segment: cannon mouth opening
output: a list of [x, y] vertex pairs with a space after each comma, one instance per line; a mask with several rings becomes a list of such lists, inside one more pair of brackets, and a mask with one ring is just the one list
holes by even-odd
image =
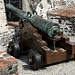
[[58, 34], [58, 31], [56, 30], [53, 31], [54, 34]]
[[59, 31], [57, 29], [53, 31], [53, 36], [55, 36], [59, 34]]
[[58, 36], [58, 35], [60, 31], [60, 27], [55, 25], [54, 26], [50, 28], [48, 35], [51, 37], [55, 37]]

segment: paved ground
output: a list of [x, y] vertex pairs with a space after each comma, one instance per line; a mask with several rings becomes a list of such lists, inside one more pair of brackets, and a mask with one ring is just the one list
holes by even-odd
[[[50, 65], [46, 66], [41, 68], [40, 70], [34, 71], [29, 67], [30, 66], [26, 64], [27, 56], [24, 56], [24, 55], [20, 57], [18, 61], [18, 63], [19, 67], [18, 65], [19, 75], [75, 75], [75, 61], [73, 60], [71, 60], [59, 63], [60, 64]], [[71, 41], [75, 41], [75, 38], [74, 40], [75, 37], [72, 37], [71, 36]]]
[[18, 61], [19, 67], [18, 65], [19, 75], [75, 75], [75, 61], [73, 60], [68, 61], [57, 64], [53, 65], [49, 65], [41, 68], [40, 70], [34, 71], [29, 67], [30, 66], [26, 64], [26, 58], [28, 57], [24, 56], [21, 56]]

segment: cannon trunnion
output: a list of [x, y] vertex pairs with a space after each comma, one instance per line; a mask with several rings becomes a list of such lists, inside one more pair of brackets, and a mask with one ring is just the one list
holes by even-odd
[[[16, 10], [14, 14], [16, 15], [17, 14], [18, 17], [22, 19], [20, 22], [19, 29], [20, 27], [20, 39], [18, 40], [9, 42], [9, 45], [7, 51], [8, 53], [16, 57], [20, 56], [20, 54], [25, 52], [29, 52], [28, 59], [28, 64], [34, 69], [38, 69], [42, 66], [55, 63], [70, 59], [74, 58], [75, 52], [75, 43], [73, 42], [74, 43], [69, 42], [69, 38], [62, 35], [64, 34], [61, 31], [60, 33], [60, 28], [58, 24], [53, 23], [42, 19], [43, 18], [39, 18], [39, 16], [35, 15], [29, 18], [26, 14], [27, 13], [23, 13], [20, 9], [20, 12], [18, 12], [17, 13]], [[8, 6], [10, 6], [9, 4], [6, 8], [13, 11], [11, 12], [14, 12], [14, 11], [14, 8], [10, 9], [12, 8], [8, 8]], [[16, 8], [17, 10], [18, 11], [19, 9]], [[23, 18], [22, 16], [23, 14]]]

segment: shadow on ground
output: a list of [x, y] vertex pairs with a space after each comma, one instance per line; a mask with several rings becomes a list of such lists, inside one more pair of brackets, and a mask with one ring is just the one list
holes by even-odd
[[[35, 70], [34, 70], [29, 66], [27, 62], [28, 54], [23, 54], [25, 55], [21, 55], [19, 58], [19, 60], [20, 60], [25, 63], [27, 63], [22, 65], [22, 66], [24, 70], [28, 70], [37, 71]], [[68, 63], [70, 61], [74, 61], [75, 59], [71, 59], [69, 60], [68, 60], [56, 63], [47, 65], [42, 66], [40, 69], [40, 70], [44, 70], [48, 67], [56, 65], [63, 63]]]

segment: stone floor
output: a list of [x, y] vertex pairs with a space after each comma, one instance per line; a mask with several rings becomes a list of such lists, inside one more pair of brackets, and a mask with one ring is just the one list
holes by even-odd
[[[28, 65], [26, 61], [27, 59], [27, 54], [26, 56], [25, 55], [21, 56], [18, 60], [18, 67], [19, 75], [75, 75], [75, 61], [73, 60], [71, 60], [59, 63], [60, 64], [50, 65], [43, 67], [40, 69], [36, 71], [32, 70], [29, 65]], [[73, 37], [69, 37], [72, 39], [69, 41], [73, 41], [74, 43], [75, 40], [75, 36]]]

